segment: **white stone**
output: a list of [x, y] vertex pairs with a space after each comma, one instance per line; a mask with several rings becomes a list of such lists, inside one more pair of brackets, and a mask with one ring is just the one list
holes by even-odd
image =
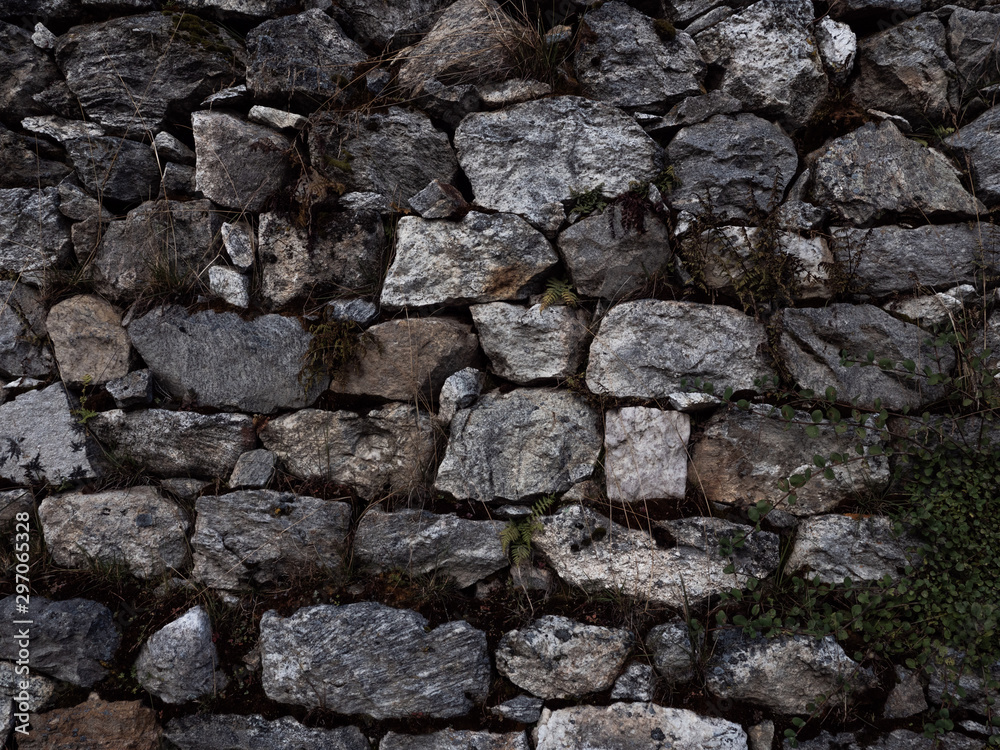
[[962, 301], [947, 293], [937, 293], [932, 295], [917, 297], [883, 305], [883, 309], [904, 319], [922, 326], [934, 326], [946, 323], [960, 313], [963, 307]]
[[278, 129], [290, 128], [300, 130], [309, 122], [306, 117], [290, 112], [260, 105], [255, 105], [249, 110], [248, 120], [264, 125]]
[[212, 266], [209, 270], [209, 285], [212, 292], [228, 303], [236, 307], [245, 308], [249, 307], [249, 299], [250, 283], [248, 278], [236, 269], [223, 266]]
[[86, 139], [105, 135], [103, 128], [95, 123], [75, 120], [68, 120], [54, 116], [25, 117], [21, 123], [25, 130], [52, 138], [60, 143], [75, 139]]
[[835, 82], [842, 83], [847, 79], [853, 68], [857, 50], [857, 39], [855, 33], [848, 24], [836, 21], [825, 15], [816, 25], [815, 34], [821, 56], [829, 74]]
[[31, 36], [32, 42], [40, 49], [50, 50], [55, 48], [58, 38], [47, 28], [40, 21], [34, 26], [34, 31]]
[[225, 222], [220, 229], [224, 246], [233, 265], [241, 271], [246, 271], [252, 267], [254, 262], [254, 240], [252, 228], [244, 222], [231, 223]]
[[690, 417], [682, 413], [642, 407], [627, 407], [607, 412], [605, 420], [605, 467], [608, 499], [627, 502], [658, 498], [682, 499], [685, 495], [687, 476], [687, 443], [690, 436]]

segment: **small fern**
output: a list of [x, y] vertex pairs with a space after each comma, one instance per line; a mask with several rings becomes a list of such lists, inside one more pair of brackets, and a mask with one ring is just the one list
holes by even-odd
[[602, 213], [611, 201], [603, 195], [604, 182], [590, 190], [582, 192], [578, 192], [571, 189], [571, 196], [574, 200], [574, 205], [569, 214], [572, 218], [576, 213], [580, 218], [588, 216], [594, 213]]
[[539, 518], [551, 508], [556, 499], [555, 495], [546, 495], [540, 499], [532, 506], [531, 513], [524, 519], [519, 521], [511, 520], [500, 533], [503, 552], [508, 555], [512, 565], [516, 567], [530, 561], [532, 551], [531, 547], [532, 537], [534, 533], [542, 528]]
[[579, 297], [572, 289], [571, 283], [564, 279], [550, 279], [546, 285], [546, 290], [542, 298], [541, 307], [541, 312], [553, 305], [562, 305], [574, 308], [578, 307]]

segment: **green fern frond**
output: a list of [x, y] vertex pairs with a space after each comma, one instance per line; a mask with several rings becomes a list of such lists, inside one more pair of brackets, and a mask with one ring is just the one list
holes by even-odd
[[562, 305], [574, 308], [578, 307], [579, 299], [577, 294], [573, 291], [571, 283], [567, 280], [563, 279], [550, 279], [546, 285], [546, 290], [543, 295], [540, 309], [543, 311], [553, 305]]

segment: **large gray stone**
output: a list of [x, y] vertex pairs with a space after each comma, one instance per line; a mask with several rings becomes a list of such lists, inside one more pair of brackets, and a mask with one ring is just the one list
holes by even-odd
[[201, 496], [196, 501], [197, 520], [191, 543], [194, 553], [193, 578], [212, 588], [227, 590], [247, 589], [251, 586], [274, 586], [305, 574], [322, 572], [337, 581], [344, 572], [343, 556], [350, 527], [351, 507], [346, 503], [265, 490], [247, 490], [216, 496]]
[[459, 518], [454, 514], [436, 514], [414, 508], [387, 514], [376, 505], [366, 511], [356, 528], [353, 546], [353, 560], [360, 568], [377, 572], [400, 568], [413, 577], [431, 573], [453, 579], [459, 588], [465, 588], [507, 566], [508, 561], [500, 540], [503, 524], [498, 521], [478, 521]]
[[131, 460], [147, 472], [162, 477], [190, 476], [226, 480], [242, 453], [256, 446], [252, 417], [242, 414], [222, 414], [204, 415], [194, 412], [172, 411], [160, 409], [139, 410], [127, 412], [118, 409], [99, 413], [86, 422], [92, 434], [121, 460]]
[[498, 671], [516, 685], [542, 698], [573, 698], [610, 688], [622, 670], [634, 643], [634, 637], [630, 631], [583, 624], [561, 616], [544, 616], [525, 627], [507, 632], [501, 639], [495, 654]]
[[575, 54], [576, 70], [583, 94], [588, 97], [630, 110], [661, 113], [683, 97], [700, 94], [706, 66], [693, 40], [684, 32], [677, 32], [671, 40], [664, 40], [657, 34], [653, 19], [617, 0], [613, 0], [586, 14], [585, 22], [591, 34], [581, 34], [581, 42]]
[[585, 358], [590, 314], [584, 310], [561, 306], [551, 306], [543, 310], [540, 303], [528, 308], [501, 302], [470, 307], [483, 349], [491, 363], [491, 369], [496, 375], [522, 384], [549, 378], [565, 378], [577, 373]]
[[197, 161], [196, 174], [196, 186], [207, 198], [224, 207], [247, 211], [260, 211], [284, 183], [289, 163], [288, 155], [292, 149], [291, 141], [279, 133], [263, 126], [246, 122], [230, 114], [199, 111], [191, 115]]
[[1000, 78], [1000, 48], [997, 44], [997, 39], [1000, 32], [1000, 15], [985, 11], [977, 12], [963, 8], [955, 8], [947, 21], [948, 27], [947, 34], [948, 48], [957, 69], [960, 87], [963, 92], [971, 92]]
[[[926, 367], [933, 373], [949, 374], [955, 363], [955, 355], [951, 347], [935, 348], [929, 335], [918, 327], [898, 320], [874, 306], [837, 303], [824, 308], [785, 309], [779, 314], [782, 331], [778, 352], [792, 377], [802, 387], [822, 394], [831, 385], [842, 399], [858, 399], [859, 405], [870, 406], [878, 399], [889, 409], [915, 408], [943, 396], [942, 386], [928, 386], [924, 374]], [[850, 363], [867, 363], [867, 352], [874, 352], [875, 363], [888, 359], [892, 366], [884, 370], [880, 366], [841, 365], [843, 351]], [[915, 375], [909, 376], [902, 363], [908, 360], [913, 361]]]
[[179, 506], [165, 499], [152, 487], [134, 487], [124, 490], [113, 490], [91, 494], [73, 493], [49, 496], [40, 506], [39, 517], [49, 553], [58, 566], [86, 568], [95, 564], [123, 563], [135, 577], [156, 578], [171, 569], [180, 569], [188, 559], [186, 535], [189, 525], [186, 515]]
[[819, 154], [812, 157], [811, 202], [831, 208], [835, 222], [866, 226], [899, 215], [918, 218], [920, 222], [955, 216], [975, 217], [986, 208], [962, 187], [957, 170], [941, 153], [905, 137], [893, 123], [887, 120], [878, 125], [868, 123], [848, 134], [830, 141]]
[[[764, 578], [778, 568], [778, 536], [767, 532], [754, 532], [751, 528], [712, 518], [693, 518], [655, 523], [676, 541], [676, 547], [662, 548], [648, 531], [627, 529], [588, 509], [574, 504], [540, 520], [542, 529], [532, 535], [532, 546], [543, 554], [562, 581], [590, 592], [610, 590], [679, 608], [702, 601], [719, 592], [744, 584], [749, 577]], [[732, 559], [721, 555], [721, 539], [745, 533], [748, 538]], [[730, 563], [735, 565], [735, 573], [723, 573]]]
[[854, 689], [842, 699], [856, 700], [878, 684], [870, 670], [851, 660], [832, 636], [819, 639], [803, 636], [784, 636], [750, 639], [737, 630], [725, 631], [718, 637], [713, 654], [707, 665], [706, 684], [710, 693], [717, 697], [762, 706], [782, 714], [810, 714], [810, 704], [823, 701], [826, 697], [843, 692], [842, 682], [849, 682]]
[[453, 181], [458, 168], [458, 162], [447, 135], [435, 128], [426, 114], [391, 106], [387, 112], [337, 118], [332, 116], [321, 117], [311, 126], [308, 142], [312, 164], [321, 174], [356, 191], [380, 193], [399, 205], [405, 206], [407, 200], [422, 190], [435, 178], [449, 184]]
[[563, 391], [539, 389], [519, 389], [506, 394], [494, 391], [483, 396], [471, 408], [459, 410], [452, 420], [447, 452], [438, 470], [435, 489], [461, 499], [473, 499], [484, 502], [496, 500], [518, 500], [536, 495], [563, 492], [592, 474], [601, 445], [598, 416], [579, 396]]
[[[860, 750], [864, 747], [868, 750], [983, 750], [984, 741], [955, 732], [945, 732], [930, 738], [921, 733], [903, 729], [898, 729], [887, 734], [879, 736], [871, 743], [865, 732], [856, 733], [844, 732], [833, 734], [825, 730], [813, 739], [797, 743], [796, 747], [800, 750]], [[790, 741], [785, 739], [782, 748], [791, 748]]]
[[265, 213], [260, 216], [258, 254], [260, 265], [260, 294], [267, 308], [276, 309], [308, 295], [331, 290], [359, 290], [377, 285], [381, 272], [380, 259], [386, 239], [381, 218], [375, 210], [325, 212], [323, 219], [310, 228], [298, 227], [278, 213]]
[[723, 70], [721, 90], [740, 100], [746, 109], [780, 121], [792, 130], [807, 125], [827, 95], [828, 81], [812, 30], [814, 11], [811, 0], [761, 0], [743, 11], [734, 14], [696, 35], [695, 41], [706, 63], [718, 66]]
[[755, 380], [773, 374], [764, 353], [766, 334], [762, 325], [733, 308], [675, 301], [640, 300], [614, 306], [605, 316], [591, 346], [586, 381], [594, 393], [608, 393], [618, 397], [660, 398], [684, 389], [684, 382], [702, 379], [711, 383], [720, 392], [728, 386], [736, 390], [753, 387]]
[[132, 137], [161, 130], [170, 114], [188, 111], [207, 95], [232, 82], [241, 80], [246, 60], [242, 45], [236, 37], [216, 24], [192, 14], [156, 12], [122, 17], [105, 22], [74, 27], [61, 37], [55, 51], [56, 61], [88, 117], [115, 134], [128, 134]]
[[[104, 664], [112, 659], [119, 646], [121, 636], [110, 609], [97, 602], [81, 598], [75, 598], [54, 602], [40, 595], [32, 594], [27, 614], [16, 610], [16, 596], [9, 596], [0, 601], [0, 616], [5, 623], [9, 623], [8, 633], [13, 634], [14, 621], [27, 619], [32, 621], [28, 628], [30, 632], [30, 670], [83, 687], [93, 686], [109, 673]], [[0, 660], [17, 662], [20, 647], [12, 636], [0, 640]]]
[[57, 485], [66, 480], [82, 480], [95, 477], [96, 472], [88, 457], [88, 440], [83, 428], [71, 411], [71, 405], [64, 385], [58, 382], [46, 388], [29, 391], [0, 406], [0, 445], [4, 446], [0, 454], [0, 476], [20, 484], [46, 482]]
[[670, 203], [674, 208], [698, 215], [707, 214], [722, 220], [746, 220], [780, 202], [797, 169], [798, 159], [794, 143], [778, 126], [752, 114], [724, 115], [719, 114], [702, 123], [683, 128], [667, 146], [667, 158], [680, 185], [670, 194]]
[[[179, 201], [158, 200], [146, 202], [127, 213], [125, 220], [113, 221], [104, 229], [101, 241], [89, 260], [96, 291], [113, 298], [127, 298], [149, 292], [162, 292], [195, 287], [218, 252], [221, 217], [209, 200]], [[171, 284], [174, 289], [164, 289]]]
[[26, 188], [0, 189], [0, 270], [37, 286], [43, 282], [47, 270], [68, 261], [72, 253], [69, 224], [59, 210], [60, 203], [58, 190], [53, 187], [40, 189]]
[[59, 78], [59, 72], [47, 53], [35, 46], [29, 33], [15, 25], [0, 21], [0, 109], [5, 116], [18, 121], [28, 115], [44, 113], [49, 110], [35, 98]]
[[405, 494], [422, 486], [434, 455], [435, 444], [430, 417], [427, 413], [409, 404], [392, 403], [380, 410], [373, 410], [364, 415], [346, 411], [334, 412], [306, 409], [271, 420], [261, 432], [260, 437], [265, 446], [277, 454], [291, 474], [304, 479], [320, 479], [349, 485], [365, 498], [380, 497], [385, 494]]
[[0, 125], [0, 188], [35, 188], [57, 186], [69, 173], [71, 169], [60, 161], [61, 151], [44, 140], [15, 133]]
[[125, 376], [129, 373], [130, 345], [125, 329], [121, 326], [121, 313], [105, 300], [94, 295], [79, 295], [53, 305], [45, 322], [63, 381], [70, 384], [86, 383], [96, 385]]
[[613, 299], [628, 295], [642, 288], [655, 276], [665, 270], [671, 257], [668, 228], [657, 217], [649, 215], [643, 217], [642, 228], [623, 225], [623, 207], [619, 204], [609, 209], [614, 214], [601, 213], [584, 218], [560, 233], [557, 244], [579, 294]]
[[89, 193], [100, 201], [109, 200], [127, 203], [134, 203], [155, 198], [159, 190], [160, 172], [155, 156], [149, 144], [110, 136], [99, 136], [67, 140], [64, 145], [68, 158], [74, 169], [76, 176]]
[[676, 685], [690, 681], [697, 676], [697, 669], [705, 644], [704, 631], [695, 636], [687, 622], [682, 620], [662, 624], [652, 628], [646, 638], [646, 645], [652, 662], [658, 672], [669, 682]]
[[448, 0], [341, 0], [339, 7], [347, 11], [353, 21], [354, 37], [363, 45], [371, 44], [379, 48], [400, 48], [418, 42], [420, 37], [432, 27], [442, 12], [449, 4]]
[[429, 32], [416, 44], [401, 53], [398, 83], [410, 97], [426, 93], [435, 82], [439, 85], [470, 84], [506, 79], [516, 72], [519, 64], [518, 53], [535, 32], [507, 15], [494, 0], [459, 0], [445, 9]]
[[936, 123], [948, 118], [958, 106], [960, 87], [957, 70], [948, 55], [945, 27], [934, 13], [923, 13], [859, 41], [857, 59], [858, 74], [851, 88], [854, 99], [862, 108], [872, 108], [905, 118], [914, 126], [928, 121]]
[[944, 141], [948, 146], [961, 154], [961, 162], [968, 167], [976, 193], [978, 198], [994, 206], [1000, 199], [1000, 137], [997, 132], [1000, 125], [1000, 107], [993, 107], [949, 137]]
[[416, 217], [402, 217], [396, 229], [396, 257], [388, 272], [381, 294], [381, 305], [391, 307], [419, 307], [490, 302], [523, 299], [541, 290], [542, 276], [558, 263], [558, 257], [545, 237], [516, 215], [506, 213], [493, 215], [472, 211], [461, 222], [431, 221]]
[[342, 31], [339, 25], [318, 7], [296, 15], [283, 16], [266, 21], [249, 32], [246, 39], [249, 60], [247, 68], [247, 87], [258, 100], [278, 101], [286, 105], [293, 101], [300, 101], [314, 108], [338, 97], [343, 89], [354, 79], [356, 67], [368, 58], [362, 49]]
[[627, 503], [659, 498], [683, 499], [686, 493], [688, 454], [687, 445], [690, 434], [690, 417], [680, 412], [641, 407], [625, 407], [605, 412], [605, 470], [608, 499]]
[[896, 226], [885, 226], [866, 229], [835, 227], [831, 229], [831, 242], [835, 259], [846, 279], [847, 290], [854, 293], [878, 298], [899, 292], [945, 290], [961, 284], [976, 283], [977, 275], [985, 269], [992, 273], [1000, 268], [1000, 233], [990, 223], [978, 224], [949, 224], [907, 228]]
[[279, 702], [325, 708], [341, 714], [366, 714], [374, 718], [405, 718], [417, 712], [434, 719], [461, 716], [486, 699], [490, 684], [491, 671], [485, 634], [463, 621], [451, 621], [432, 630], [424, 617], [410, 610], [397, 610], [371, 601], [343, 606], [320, 605], [301, 609], [286, 619], [271, 611], [264, 614], [260, 623], [264, 690], [268, 697]]
[[132, 321], [128, 330], [133, 345], [163, 388], [176, 398], [187, 398], [203, 406], [267, 414], [281, 408], [300, 408], [314, 401], [328, 385], [327, 377], [317, 377], [307, 390], [300, 379], [304, 360], [313, 337], [293, 318], [270, 314], [247, 322], [234, 313], [217, 313], [206, 311], [190, 314], [179, 306], [169, 306], [151, 312]]
[[[869, 492], [879, 492], [887, 486], [890, 476], [888, 461], [884, 455], [860, 457], [853, 450], [859, 442], [869, 448], [881, 445], [877, 429], [865, 429], [863, 441], [858, 439], [856, 422], [845, 420], [846, 432], [837, 436], [835, 426], [825, 420], [815, 424], [819, 434], [813, 438], [806, 435], [806, 428], [814, 424], [809, 413], [795, 412], [791, 421], [783, 420], [775, 407], [755, 404], [748, 412], [731, 406], [711, 418], [691, 451], [691, 470], [706, 498], [712, 502], [745, 507], [764, 501], [796, 516], [806, 516], [829, 511], [846, 501]], [[815, 476], [795, 490], [796, 502], [789, 505], [778, 483], [810, 468]], [[853, 462], [831, 467], [835, 478], [828, 481], [814, 463], [814, 455], [827, 457], [840, 452]]]
[[330, 390], [339, 393], [380, 396], [385, 398], [429, 404], [436, 401], [442, 385], [450, 375], [476, 363], [478, 359], [478, 339], [469, 324], [450, 318], [400, 318], [373, 326], [362, 335], [357, 361], [347, 364], [331, 381]]
[[289, 715], [269, 721], [259, 714], [242, 715], [230, 714], [191, 714], [171, 719], [166, 725], [164, 733], [165, 739], [179, 750], [221, 750], [225, 748], [241, 748], [245, 750], [292, 750], [296, 748], [307, 748], [311, 750], [369, 750], [370, 744], [357, 727], [348, 726], [331, 729], [305, 727]]
[[637, 703], [623, 702], [604, 706], [576, 706], [553, 711], [546, 708], [534, 732], [536, 750], [561, 750], [565, 748], [599, 747], [620, 750], [644, 750], [648, 748], [668, 747], [674, 750], [747, 750], [747, 734], [738, 724], [719, 718], [700, 716], [691, 710], [663, 707], [653, 703]]
[[352, 726], [324, 729], [304, 726], [290, 716], [269, 720], [258, 714], [243, 715], [235, 714], [191, 714], [172, 719], [168, 722], [164, 732], [165, 739], [179, 750], [222, 750], [226, 748], [240, 748], [244, 750], [291, 750], [295, 748], [307, 748], [311, 750], [369, 750], [368, 741], [358, 728]]
[[578, 194], [600, 188], [609, 196], [626, 192], [632, 182], [650, 181], [663, 168], [660, 147], [629, 116], [609, 105], [572, 96], [559, 96], [525, 103], [495, 112], [471, 114], [463, 121], [454, 134], [459, 163], [471, 182], [477, 203], [488, 208], [519, 214], [544, 231], [556, 231], [565, 219], [563, 203]]
[[228, 681], [219, 667], [210, 618], [201, 606], [196, 606], [154, 633], [143, 645], [135, 665], [136, 679], [144, 688], [164, 702], [170, 704], [184, 703], [222, 692]]
[[531, 750], [525, 732], [493, 733], [485, 731], [446, 729], [422, 735], [409, 735], [399, 734], [389, 731], [379, 745], [380, 750]]
[[45, 378], [54, 372], [55, 362], [52, 352], [45, 342], [45, 307], [40, 296], [32, 287], [13, 281], [0, 281], [0, 371], [8, 380], [24, 376]]
[[854, 517], [843, 515], [827, 515], [804, 520], [798, 524], [794, 545], [785, 567], [786, 573], [810, 579], [817, 577], [825, 583], [838, 584], [848, 577], [855, 582], [879, 581], [887, 576], [894, 581], [903, 577], [905, 566], [916, 564], [917, 558], [917, 540], [895, 534], [892, 520], [886, 517]]

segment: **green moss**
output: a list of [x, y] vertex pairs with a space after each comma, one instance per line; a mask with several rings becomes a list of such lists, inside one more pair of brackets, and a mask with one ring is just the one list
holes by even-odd
[[675, 27], [670, 21], [663, 19], [655, 19], [653, 22], [654, 29], [662, 41], [667, 42], [671, 42], [675, 40], [677, 32]]

